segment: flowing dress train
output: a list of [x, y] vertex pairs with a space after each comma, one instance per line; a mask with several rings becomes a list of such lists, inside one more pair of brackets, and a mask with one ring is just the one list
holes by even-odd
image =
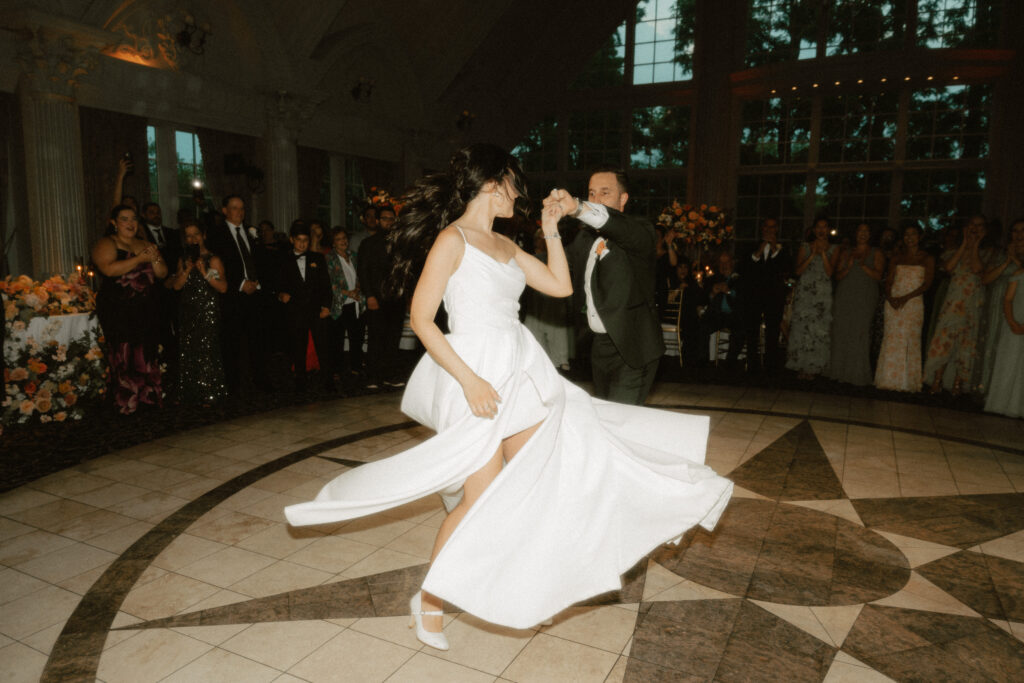
[[539, 423], [539, 428], [469, 510], [435, 560], [422, 588], [483, 620], [514, 628], [529, 628], [578, 601], [621, 587], [620, 576], [659, 544], [678, 540], [691, 526], [713, 529], [731, 496], [732, 484], [704, 465], [709, 418], [595, 400], [559, 375], [538, 342], [518, 320], [518, 302], [526, 277], [514, 260], [502, 264], [467, 243], [459, 266], [448, 282], [444, 298], [452, 333], [446, 337], [460, 357], [502, 396], [495, 420], [473, 417], [458, 383], [427, 354], [413, 372], [402, 401], [402, 410], [438, 434], [403, 453], [347, 471], [325, 486], [313, 502], [289, 506], [284, 513], [294, 525], [329, 523], [372, 514], [439, 492], [450, 507], [467, 477], [481, 468], [496, 453], [502, 439]]

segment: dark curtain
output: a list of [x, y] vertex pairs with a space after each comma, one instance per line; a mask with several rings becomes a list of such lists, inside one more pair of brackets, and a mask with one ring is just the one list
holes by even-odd
[[218, 210], [224, 196], [236, 194], [242, 197], [246, 204], [251, 209], [254, 196], [263, 193], [263, 173], [261, 151], [257, 139], [249, 136], [200, 127], [196, 132], [199, 140], [207, 184], [207, 196]]
[[297, 150], [297, 171], [299, 187], [299, 210], [300, 216], [309, 219], [317, 217], [317, 208], [320, 203], [321, 188], [329, 172], [329, 158], [328, 153], [322, 150], [300, 146]]
[[383, 188], [393, 195], [400, 194], [404, 188], [393, 187], [396, 176], [396, 168], [394, 162], [358, 157], [358, 163], [366, 194], [369, 195], [371, 187]]
[[146, 134], [147, 120], [136, 116], [85, 107], [79, 107], [82, 142], [86, 208], [90, 229], [89, 240], [90, 244], [104, 233], [113, 204], [114, 186], [117, 177], [119, 160], [127, 152], [131, 154], [134, 164], [134, 171], [126, 177], [122, 194], [134, 196], [140, 207], [150, 201], [151, 193], [148, 171], [148, 155]]
[[[10, 253], [14, 246], [16, 225], [8, 225], [8, 212], [7, 201], [11, 194], [11, 178], [9, 172], [11, 165], [11, 158], [16, 149], [17, 137], [20, 133], [16, 112], [17, 102], [11, 93], [0, 93], [0, 278], [10, 274]], [[28, 239], [27, 231], [22, 239]]]

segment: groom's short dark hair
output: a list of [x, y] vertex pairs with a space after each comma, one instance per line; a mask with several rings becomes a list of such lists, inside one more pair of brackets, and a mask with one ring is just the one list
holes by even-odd
[[599, 173], [610, 173], [614, 174], [621, 193], [630, 194], [630, 182], [626, 171], [620, 167], [609, 165], [602, 165], [592, 170], [589, 177]]

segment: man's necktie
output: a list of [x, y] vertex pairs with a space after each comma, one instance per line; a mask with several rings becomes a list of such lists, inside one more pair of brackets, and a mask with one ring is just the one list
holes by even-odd
[[255, 266], [245, 238], [242, 234], [243, 227], [236, 225], [235, 234], [235, 239], [242, 257], [245, 279], [251, 280], [255, 280]]

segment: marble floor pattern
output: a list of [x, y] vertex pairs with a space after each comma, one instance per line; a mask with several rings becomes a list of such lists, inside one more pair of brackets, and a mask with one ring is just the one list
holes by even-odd
[[406, 601], [422, 578], [443, 509], [436, 495], [372, 517], [329, 526], [291, 530], [283, 521], [283, 506], [309, 499], [337, 472], [398, 452], [430, 435], [400, 414], [398, 393], [284, 409], [175, 435], [111, 454], [0, 495], [0, 680], [7, 681], [518, 681], [750, 681], [1023, 680], [1024, 668], [1024, 421], [910, 405], [792, 391], [668, 384], [659, 386], [649, 402], [661, 407], [712, 416], [708, 464], [737, 483], [734, 498], [714, 533], [690, 532], [678, 547], [659, 548], [625, 576], [622, 589], [568, 609], [547, 626], [522, 631], [496, 627], [453, 609], [444, 618], [452, 649], [443, 653], [421, 646], [407, 626]]

